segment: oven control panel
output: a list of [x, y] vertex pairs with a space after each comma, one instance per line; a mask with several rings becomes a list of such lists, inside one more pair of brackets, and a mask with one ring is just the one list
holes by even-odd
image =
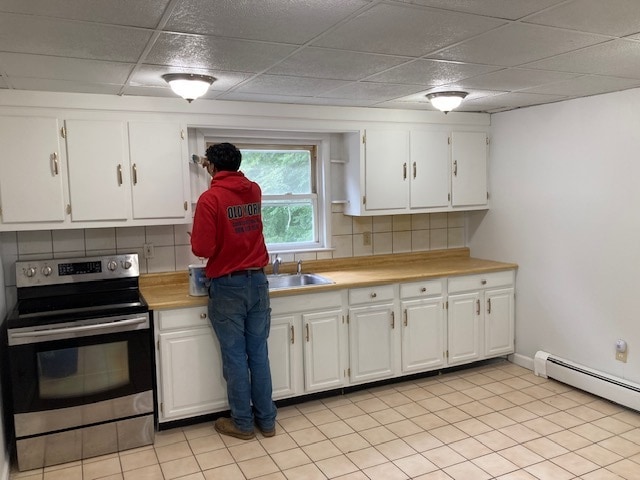
[[44, 285], [52, 285], [132, 277], [139, 277], [139, 263], [137, 254], [122, 254], [99, 257], [95, 257], [20, 261], [16, 262], [16, 284], [17, 288]]

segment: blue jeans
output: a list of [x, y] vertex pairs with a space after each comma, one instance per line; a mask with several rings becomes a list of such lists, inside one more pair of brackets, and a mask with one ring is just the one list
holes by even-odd
[[232, 419], [237, 428], [243, 432], [254, 431], [254, 422], [263, 430], [272, 430], [275, 426], [276, 408], [272, 398], [272, 385], [267, 343], [271, 320], [271, 312], [267, 279], [263, 271], [250, 271], [245, 274], [212, 279], [209, 288], [208, 312], [212, 325], [220, 344], [222, 356], [223, 374], [227, 384], [227, 394]]

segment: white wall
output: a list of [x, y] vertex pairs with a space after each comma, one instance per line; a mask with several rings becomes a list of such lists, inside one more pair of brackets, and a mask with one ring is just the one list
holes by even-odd
[[[640, 89], [495, 114], [492, 119], [489, 177], [492, 209], [488, 212], [469, 214], [468, 243], [473, 256], [518, 262], [516, 309], [516, 354], [531, 358], [540, 350], [640, 383], [640, 311], [638, 304], [640, 281], [640, 113]], [[628, 363], [616, 362], [614, 344], [619, 337], [629, 343]]]

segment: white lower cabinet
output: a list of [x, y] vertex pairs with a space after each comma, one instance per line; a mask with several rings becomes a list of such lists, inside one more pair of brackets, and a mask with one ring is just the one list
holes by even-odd
[[271, 327], [268, 342], [269, 359], [272, 378], [273, 399], [278, 399], [291, 397], [298, 395], [300, 389], [297, 380], [300, 374], [299, 369], [300, 359], [296, 357], [296, 331], [299, 331], [299, 321], [296, 316], [291, 314], [283, 315], [272, 315], [271, 320]]
[[180, 309], [159, 311], [156, 317], [156, 333], [158, 381], [158, 404], [160, 408], [159, 422], [181, 419], [227, 409], [226, 385], [223, 376], [222, 363], [219, 345], [208, 319], [206, 307]]
[[486, 358], [514, 353], [514, 295], [515, 271], [507, 271], [448, 278], [448, 365], [466, 363]]
[[304, 353], [304, 367], [305, 393], [328, 390], [342, 386], [345, 382], [344, 351], [346, 340], [343, 332], [345, 323], [342, 308], [315, 313], [302, 314], [302, 322], [305, 336], [303, 349]]
[[392, 284], [374, 287], [353, 289], [349, 290], [349, 337], [350, 377], [351, 383], [360, 383], [392, 377], [396, 375], [396, 367], [397, 361], [396, 354], [399, 350], [396, 320], [395, 288]]
[[445, 332], [444, 279], [424, 281], [400, 284], [400, 291], [402, 318], [402, 373], [415, 373], [443, 367], [445, 363]]
[[307, 393], [329, 390], [343, 386], [346, 381], [346, 320], [343, 309], [342, 291], [272, 298], [271, 302], [272, 312], [272, 323], [269, 341], [269, 353], [274, 393], [274, 399], [291, 397]]
[[[504, 271], [326, 292], [271, 298], [271, 327], [268, 343], [274, 400], [282, 399], [459, 365], [514, 352], [514, 301], [515, 270]], [[156, 311], [155, 332], [157, 347], [158, 402], [160, 406], [159, 422], [177, 420], [228, 409], [219, 345], [207, 317], [207, 308], [203, 307]]]

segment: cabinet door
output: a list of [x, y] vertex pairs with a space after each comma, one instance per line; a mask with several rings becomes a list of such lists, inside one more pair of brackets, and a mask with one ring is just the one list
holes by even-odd
[[0, 206], [2, 210], [1, 223], [51, 222], [63, 222], [65, 218], [65, 201], [62, 168], [62, 158], [60, 152], [58, 119], [49, 117], [17, 117], [0, 117]]
[[449, 167], [450, 163], [449, 136], [448, 132], [411, 131], [411, 158], [410, 181], [410, 205], [411, 209], [422, 208], [448, 207], [449, 203]]
[[393, 305], [389, 304], [354, 308], [350, 309], [349, 316], [349, 330], [351, 382], [358, 383], [394, 376], [394, 360], [395, 356], [394, 341], [395, 323]]
[[185, 169], [188, 173], [188, 161], [183, 150], [184, 145], [180, 125], [173, 123], [157, 123], [129, 122], [129, 138], [131, 169], [131, 176], [133, 203], [133, 219], [171, 218], [184, 218], [187, 212], [189, 196], [185, 194]]
[[293, 396], [297, 394], [296, 387], [296, 370], [298, 367], [294, 359], [294, 346], [297, 342], [295, 328], [295, 316], [291, 315], [271, 316], [271, 327], [268, 342], [269, 359], [272, 378], [273, 394], [274, 399], [284, 398]]
[[505, 289], [487, 290], [485, 294], [485, 357], [509, 354], [514, 352], [514, 288], [503, 288]]
[[342, 323], [342, 311], [338, 309], [332, 311], [304, 314], [302, 316], [304, 344], [305, 392], [328, 390], [342, 386], [344, 382], [344, 371], [342, 351], [342, 337], [341, 333]]
[[129, 159], [126, 144], [126, 123], [122, 121], [98, 120], [66, 120], [66, 134], [71, 211], [72, 221], [125, 220], [129, 217], [128, 205], [130, 188], [128, 182]]
[[485, 133], [477, 132], [452, 132], [452, 180], [451, 184], [452, 192], [452, 207], [487, 205], [487, 138]]
[[204, 327], [159, 334], [160, 363], [161, 417], [166, 420], [189, 417], [221, 410], [227, 408], [226, 385], [223, 375], [222, 363], [219, 345], [211, 327]]
[[409, 132], [404, 130], [374, 130], [366, 130], [365, 155], [365, 191], [366, 201], [365, 206], [366, 210], [407, 209], [409, 190], [408, 184], [409, 168]]
[[480, 359], [482, 354], [480, 339], [481, 299], [479, 291], [461, 294], [449, 295], [448, 300], [448, 364], [451, 365], [461, 363], [466, 363]]
[[411, 373], [433, 369], [444, 365], [445, 340], [444, 331], [444, 324], [445, 318], [442, 297], [407, 301], [402, 303], [403, 320], [402, 325], [402, 373]]

